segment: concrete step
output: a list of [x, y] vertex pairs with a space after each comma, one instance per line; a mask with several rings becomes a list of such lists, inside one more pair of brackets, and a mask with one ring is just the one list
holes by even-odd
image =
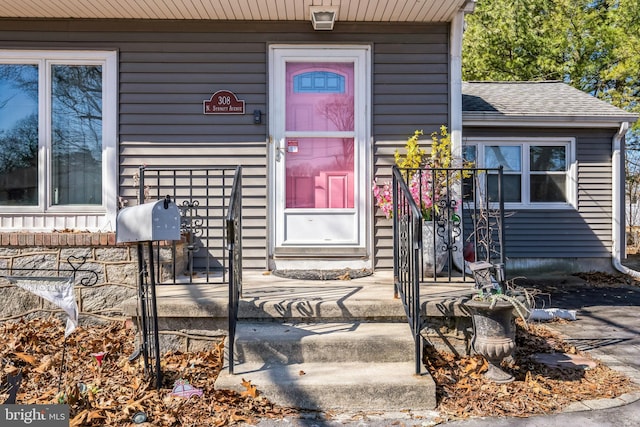
[[414, 343], [408, 322], [402, 323], [375, 323], [353, 322], [327, 323], [239, 323], [236, 332], [235, 358], [237, 363], [260, 363], [271, 364], [276, 363], [289, 364], [311, 362], [326, 362], [330, 363], [356, 361], [368, 363], [375, 362], [403, 362], [412, 359], [414, 352]]
[[258, 388], [259, 392], [273, 402], [280, 405], [312, 410], [369, 410], [433, 409], [435, 405], [435, 385], [429, 374], [415, 376], [414, 343], [408, 323], [329, 322], [302, 323], [240, 322], [237, 328], [234, 375], [229, 375], [227, 366], [216, 380], [216, 388], [244, 391], [243, 380], [249, 381]]
[[282, 364], [247, 363], [237, 366], [234, 375], [230, 375], [226, 369], [220, 373], [215, 385], [216, 389], [228, 389], [240, 392], [245, 391], [242, 381], [249, 381], [256, 386], [259, 393], [273, 402], [283, 406], [312, 410], [321, 410], [376, 411], [409, 409], [416, 410], [427, 410], [434, 409], [436, 405], [435, 384], [430, 375], [415, 376], [413, 361], [403, 362], [369, 363], [357, 362]]

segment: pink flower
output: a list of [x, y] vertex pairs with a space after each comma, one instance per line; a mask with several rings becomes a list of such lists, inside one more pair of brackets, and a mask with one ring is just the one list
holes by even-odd
[[391, 218], [393, 210], [393, 205], [391, 187], [391, 185], [388, 181], [381, 185], [378, 185], [374, 180], [373, 185], [373, 191], [374, 197], [376, 201], [376, 205], [381, 209], [387, 219]]
[[437, 194], [434, 194], [432, 187], [432, 174], [430, 170], [421, 170], [414, 173], [411, 178], [409, 185], [409, 187], [412, 197], [420, 209], [425, 220], [429, 220], [433, 219], [433, 211], [435, 202], [437, 199]]
[[[437, 182], [434, 183], [433, 177], [435, 172], [429, 169], [420, 169], [413, 173], [410, 178], [408, 185], [411, 196], [421, 211], [422, 215], [425, 220], [433, 220], [437, 202], [441, 196], [441, 190]], [[388, 181], [379, 186], [374, 180], [372, 189], [376, 204], [382, 211], [388, 219], [392, 217], [393, 209], [393, 201], [391, 185]], [[435, 192], [433, 186], [436, 185]]]

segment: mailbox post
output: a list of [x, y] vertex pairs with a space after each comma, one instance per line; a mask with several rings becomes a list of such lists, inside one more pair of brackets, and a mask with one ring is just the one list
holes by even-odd
[[[156, 376], [156, 388], [160, 389], [162, 382], [162, 375], [160, 367], [160, 353], [156, 296], [155, 290], [156, 282], [153, 255], [153, 242], [169, 240], [180, 240], [180, 212], [175, 204], [167, 195], [165, 199], [126, 208], [122, 209], [118, 214], [116, 222], [116, 243], [137, 242], [138, 268], [138, 293], [142, 333], [142, 341], [140, 345], [140, 350], [144, 359], [145, 372], [150, 376]], [[151, 359], [155, 359], [155, 371], [152, 365]], [[147, 259], [145, 259], [145, 243], [147, 247]], [[150, 352], [153, 347], [153, 356]]]

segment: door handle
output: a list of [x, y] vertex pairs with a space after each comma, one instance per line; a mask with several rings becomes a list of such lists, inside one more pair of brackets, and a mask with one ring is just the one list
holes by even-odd
[[284, 156], [286, 152], [286, 151], [285, 147], [279, 145], [281, 144], [277, 143], [275, 145], [274, 143], [275, 151], [275, 160], [278, 162], [280, 162]]
[[278, 142], [274, 144], [274, 139], [272, 135], [269, 135], [268, 140], [269, 145], [270, 145], [274, 146], [275, 152], [275, 160], [276, 162], [280, 162], [284, 153], [284, 148], [279, 146]]

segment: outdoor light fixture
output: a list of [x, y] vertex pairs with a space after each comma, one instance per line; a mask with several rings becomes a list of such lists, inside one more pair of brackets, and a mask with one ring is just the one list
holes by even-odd
[[311, 6], [310, 8], [311, 20], [314, 30], [332, 30], [335, 22], [337, 13], [338, 11], [337, 7], [325, 6]]

